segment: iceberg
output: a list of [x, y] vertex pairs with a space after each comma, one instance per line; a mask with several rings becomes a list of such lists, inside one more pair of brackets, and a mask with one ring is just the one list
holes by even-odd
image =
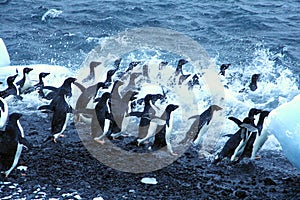
[[269, 134], [273, 134], [281, 144], [283, 151], [288, 160], [296, 167], [300, 170], [300, 112], [300, 94], [293, 99], [289, 102], [283, 104], [275, 109], [269, 114], [267, 122], [265, 127]]
[[5, 66], [11, 65], [10, 64], [10, 58], [3, 40], [2, 39], [1, 37], [0, 40], [0, 67]]

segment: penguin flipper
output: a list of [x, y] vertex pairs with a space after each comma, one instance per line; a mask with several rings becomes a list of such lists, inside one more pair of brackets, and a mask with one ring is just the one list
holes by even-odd
[[195, 118], [199, 118], [201, 116], [199, 115], [196, 115], [189, 117], [188, 120], [191, 119]]
[[131, 116], [142, 117], [143, 116], [143, 112], [131, 112], [127, 114], [126, 117]]
[[52, 106], [50, 105], [43, 105], [39, 107], [38, 110], [52, 110]]
[[54, 91], [57, 91], [59, 89], [53, 86], [44, 86], [43, 89]]
[[228, 119], [234, 122], [239, 126], [243, 123], [238, 119], [234, 117], [228, 117]]
[[84, 92], [86, 89], [83, 85], [77, 82], [72, 83], [77, 86], [80, 90], [82, 92]]

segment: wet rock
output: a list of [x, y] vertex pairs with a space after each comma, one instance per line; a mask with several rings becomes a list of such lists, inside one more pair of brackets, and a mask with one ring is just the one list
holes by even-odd
[[247, 197], [247, 192], [243, 190], [238, 190], [234, 192], [234, 195], [239, 198], [243, 199]]
[[275, 182], [270, 178], [268, 177], [264, 179], [264, 184], [267, 185], [277, 185], [276, 182]]

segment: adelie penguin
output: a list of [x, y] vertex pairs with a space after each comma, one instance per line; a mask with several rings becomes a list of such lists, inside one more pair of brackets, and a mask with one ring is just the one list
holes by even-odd
[[271, 112], [267, 111], [262, 111], [260, 114], [259, 119], [256, 126], [257, 130], [257, 132], [253, 132], [250, 137], [242, 153], [239, 157], [237, 161], [238, 162], [244, 158], [245, 157], [247, 157], [251, 159], [252, 160], [256, 159], [256, 154], [258, 150], [259, 150], [266, 140], [267, 138], [267, 133], [264, 133], [262, 132], [263, 128], [263, 124], [265, 119], [269, 114]]
[[177, 154], [173, 151], [171, 143], [171, 135], [173, 131], [174, 119], [173, 112], [177, 109], [179, 108], [179, 105], [169, 104], [166, 108], [164, 112], [161, 117], [155, 117], [151, 120], [151, 124], [154, 124], [154, 126], [150, 125], [147, 136], [145, 138], [138, 140], [138, 144], [139, 143], [143, 142], [154, 136], [154, 141], [152, 145], [151, 146], [152, 150], [155, 150], [160, 149], [164, 147], [167, 147], [168, 152], [172, 155], [176, 156]]
[[230, 161], [235, 161], [236, 157], [240, 155], [244, 149], [244, 148], [252, 133], [248, 131], [246, 127], [252, 128], [254, 132], [256, 128], [254, 124], [254, 116], [262, 112], [260, 109], [257, 109], [253, 108], [249, 110], [248, 115], [246, 118], [244, 118], [243, 122], [241, 122], [237, 119], [231, 117], [230, 119], [235, 121], [236, 124], [237, 122], [240, 128], [236, 133], [232, 135], [227, 135], [231, 137], [227, 140], [227, 141], [222, 149], [215, 157], [212, 163], [215, 164], [219, 162], [224, 158], [229, 158], [232, 160]]
[[[95, 107], [96, 117], [99, 124], [102, 130], [102, 132], [100, 136], [94, 138], [95, 141], [101, 144], [103, 144], [105, 143], [103, 139], [105, 136], [110, 134], [110, 127], [111, 125], [114, 121], [113, 116], [111, 110], [110, 102], [111, 98], [111, 94], [108, 92], [104, 92], [101, 97], [94, 100], [96, 101], [97, 103]], [[93, 126], [92, 129], [94, 128]]]
[[225, 76], [225, 70], [227, 70], [231, 64], [223, 64], [220, 66], [220, 70], [219, 74], [222, 74], [220, 75]]
[[251, 83], [249, 85], [251, 91], [255, 91], [257, 88], [257, 82], [260, 76], [260, 74], [253, 74], [251, 78]]
[[40, 95], [44, 98], [48, 100], [50, 100], [54, 98], [59, 92], [60, 90], [64, 90], [64, 92], [66, 92], [68, 97], [71, 97], [72, 95], [72, 89], [71, 84], [75, 82], [76, 80], [76, 78], [70, 77], [66, 79], [65, 79], [62, 85], [58, 88], [51, 86], [44, 86], [42, 90]]
[[144, 138], [147, 134], [151, 119], [155, 116], [155, 111], [154, 107], [155, 101], [157, 101], [159, 99], [163, 99], [164, 97], [163, 95], [159, 94], [147, 94], [144, 99], [144, 107], [142, 112], [131, 112], [127, 115], [132, 116], [139, 117], [140, 119], [138, 131], [138, 138]]
[[29, 77], [29, 73], [34, 69], [32, 68], [25, 67], [23, 70], [23, 75], [22, 79], [17, 82], [16, 85], [19, 86], [19, 90], [21, 94], [28, 92], [26, 91], [32, 89], [33, 85], [32, 87], [31, 81]]
[[19, 90], [18, 88], [14, 82], [16, 78], [19, 75], [17, 74], [13, 76], [9, 76], [7, 79], [7, 88], [5, 90], [1, 91], [0, 92], [0, 97], [8, 99], [6, 98], [10, 97], [8, 98], [12, 97], [16, 97], [18, 99], [22, 100], [22, 96], [21, 98]]
[[67, 126], [70, 116], [72, 113], [72, 108], [70, 105], [70, 99], [69, 92], [66, 88], [62, 87], [58, 92], [51, 102], [50, 105], [45, 105], [38, 108], [39, 110], [43, 110], [45, 109], [53, 111], [53, 114], [51, 122], [51, 134], [53, 135], [46, 138], [45, 142], [51, 139], [56, 143], [58, 137], [64, 137], [63, 133], [65, 130]]
[[9, 115], [9, 116], [5, 130], [0, 132], [0, 171], [4, 173], [6, 177], [7, 177], [16, 166], [18, 163], [22, 150], [24, 146], [28, 148], [30, 146], [28, 142], [25, 138], [24, 132], [19, 120], [22, 115], [23, 114], [17, 113], [13, 113]]
[[95, 68], [99, 65], [103, 63], [99, 62], [93, 61], [90, 63], [89, 70], [90, 68], [89, 75], [81, 81], [83, 82], [81, 83], [85, 83], [90, 81], [94, 81], [95, 79]]
[[202, 113], [203, 114], [193, 116], [188, 119], [195, 119], [194, 123], [191, 126], [188, 132], [187, 133], [186, 138], [182, 141], [179, 143], [184, 143], [192, 139], [193, 141], [193, 145], [197, 145], [202, 144], [203, 137], [206, 132], [211, 124], [212, 123], [210, 123], [214, 115], [214, 111], [218, 111], [223, 109], [219, 106], [217, 105], [212, 105], [207, 109]]
[[39, 82], [34, 85], [34, 89], [37, 90], [42, 90], [44, 86], [44, 83], [43, 78], [47, 77], [47, 76], [51, 74], [46, 72], [41, 72], [39, 75]]

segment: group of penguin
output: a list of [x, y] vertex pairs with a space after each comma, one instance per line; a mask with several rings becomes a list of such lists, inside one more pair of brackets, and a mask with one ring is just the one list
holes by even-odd
[[[36, 91], [41, 99], [46, 99], [51, 102], [47, 105], [42, 105], [37, 110], [45, 111], [53, 113], [51, 121], [51, 135], [45, 139], [45, 142], [51, 140], [57, 142], [58, 137], [62, 137], [72, 113], [75, 120], [78, 121], [89, 119], [91, 126], [91, 134], [96, 142], [103, 144], [106, 138], [111, 139], [128, 136], [126, 129], [132, 116], [139, 119], [138, 128], [138, 135], [135, 142], [138, 146], [149, 143], [152, 149], [166, 147], [169, 153], [173, 155], [177, 155], [172, 149], [170, 139], [173, 128], [174, 117], [173, 112], [181, 106], [168, 101], [166, 92], [150, 94], [150, 92], [140, 99], [136, 98], [139, 93], [139, 88], [134, 85], [135, 81], [138, 77], [143, 77], [147, 82], [148, 74], [148, 66], [144, 65], [140, 73], [132, 70], [142, 62], [137, 61], [131, 62], [126, 70], [120, 70], [121, 58], [114, 61], [114, 69], [107, 71], [105, 81], [94, 84], [86, 88], [72, 77], [66, 78], [60, 87], [45, 86], [43, 80], [49, 73], [43, 72], [39, 74], [39, 83], [32, 85], [29, 78], [29, 74], [32, 68], [25, 67], [23, 70], [23, 78], [15, 84], [16, 74], [7, 78], [7, 88], [0, 92], [0, 172], [1, 170], [7, 177], [17, 164], [23, 147], [30, 147], [30, 143], [25, 138], [24, 132], [19, 122], [22, 113], [13, 113], [9, 115], [6, 99], [13, 97], [18, 100], [23, 100], [21, 95]], [[257, 152], [266, 139], [266, 134], [263, 133], [263, 123], [269, 112], [256, 109], [251, 109], [248, 116], [242, 121], [233, 117], [228, 118], [238, 125], [239, 129], [234, 135], [226, 135], [230, 138], [225, 144], [222, 150], [218, 153], [212, 163], [217, 163], [227, 156], [232, 161], [237, 162], [246, 157], [254, 159]], [[202, 114], [193, 116], [189, 118], [195, 120], [189, 132], [180, 143], [187, 143], [191, 142], [194, 146], [203, 143], [202, 138], [214, 115], [214, 112], [223, 109], [217, 105], [211, 105]], [[184, 59], [180, 59], [177, 63], [176, 69], [174, 70], [173, 79], [178, 85], [187, 84], [190, 88], [199, 84], [199, 75], [184, 74], [182, 68], [188, 62]], [[102, 63], [94, 61], [90, 63], [90, 72], [88, 76], [82, 80], [82, 83], [95, 80], [95, 68]], [[76, 102], [75, 108], [72, 108], [70, 101], [72, 94], [72, 84], [76, 85], [81, 92]], [[158, 101], [166, 102], [163, 114], [157, 116], [158, 107], [154, 103]], [[220, 68], [220, 74], [225, 77], [225, 71], [231, 64], [223, 64]], [[121, 78], [125, 76], [129, 77], [129, 83], [124, 86], [125, 82]], [[260, 114], [257, 124], [254, 123], [254, 116]], [[161, 62], [160, 68], [166, 66], [168, 62]], [[87, 107], [90, 102], [93, 102], [94, 107], [90, 108]], [[255, 85], [258, 77], [249, 85], [250, 89], [252, 83]], [[136, 110], [138, 107], [144, 107], [140, 110]], [[123, 86], [122, 92], [118, 89]]]

